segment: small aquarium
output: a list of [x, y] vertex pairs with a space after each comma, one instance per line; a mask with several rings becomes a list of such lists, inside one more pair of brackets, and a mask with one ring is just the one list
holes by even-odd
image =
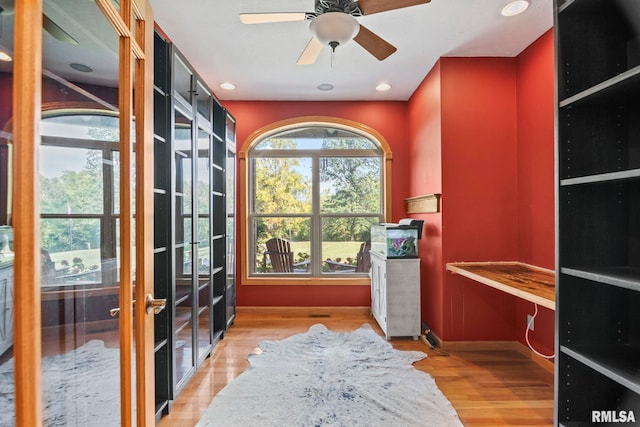
[[387, 224], [381, 224], [379, 225], [372, 225], [371, 232], [371, 251], [381, 254], [388, 258], [418, 258], [418, 245], [419, 227], [411, 225]]

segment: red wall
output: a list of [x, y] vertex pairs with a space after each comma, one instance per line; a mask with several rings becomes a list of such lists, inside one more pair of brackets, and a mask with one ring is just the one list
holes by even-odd
[[[517, 57], [518, 125], [518, 252], [520, 261], [550, 269], [555, 269], [554, 242], [554, 145], [554, 78], [553, 33], [551, 29]], [[536, 350], [548, 355], [553, 354], [554, 340], [554, 311], [541, 307], [535, 321], [535, 330], [529, 333], [529, 340]], [[521, 343], [526, 344], [522, 331], [526, 331], [526, 322], [527, 314], [534, 314], [534, 305], [518, 298], [516, 312], [518, 333], [517, 338]]]
[[[407, 102], [311, 102], [289, 101], [224, 101], [223, 103], [237, 120], [237, 144], [239, 149], [251, 134], [262, 127], [281, 120], [305, 116], [330, 116], [355, 121], [370, 127], [380, 133], [387, 141], [393, 153], [392, 176], [392, 220], [396, 221], [404, 216], [405, 208], [404, 199], [408, 197], [407, 183], [409, 179], [410, 159], [408, 149], [408, 132], [405, 125], [407, 112]], [[310, 285], [284, 285], [280, 286], [260, 285], [244, 285], [240, 282], [236, 292], [238, 305], [253, 306], [370, 306], [370, 290], [368, 286]]]
[[[514, 58], [441, 58], [442, 113], [442, 156], [443, 194], [442, 198], [443, 230], [443, 264], [458, 261], [497, 261], [512, 260], [517, 257], [517, 176], [516, 111], [516, 63]], [[513, 297], [445, 271], [443, 285], [445, 323], [441, 338], [448, 340], [514, 340], [515, 304]]]
[[[409, 102], [408, 128], [410, 133], [410, 155], [413, 160], [409, 185], [411, 196], [430, 194], [442, 194], [442, 122], [441, 106], [440, 63], [439, 61], [428, 74]], [[411, 216], [424, 221], [423, 237], [417, 244], [421, 261], [421, 303], [422, 319], [427, 321], [433, 330], [439, 334], [444, 328], [444, 289], [441, 285], [443, 281], [442, 256], [442, 213], [432, 213], [430, 214], [415, 214]]]
[[[422, 315], [443, 340], [524, 340], [527, 314], [534, 314], [532, 304], [445, 271], [445, 263], [459, 261], [494, 261], [517, 260], [553, 269], [554, 261], [553, 152], [553, 36], [550, 30], [516, 58], [442, 58], [430, 72], [409, 101], [410, 152], [415, 160], [411, 170], [411, 196], [442, 192], [441, 213], [419, 215], [429, 227], [429, 241], [422, 241], [420, 248], [422, 263]], [[543, 352], [553, 348], [554, 320], [552, 311], [541, 308], [531, 340]]]

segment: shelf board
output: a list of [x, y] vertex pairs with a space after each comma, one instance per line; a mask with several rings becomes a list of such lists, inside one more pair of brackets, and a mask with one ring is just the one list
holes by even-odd
[[154, 195], [155, 194], [167, 194], [167, 191], [165, 189], [155, 188], [153, 190]]
[[176, 335], [186, 327], [190, 324], [192, 312], [191, 307], [185, 308], [176, 308], [176, 315], [174, 320], [175, 328], [175, 333]]
[[154, 91], [162, 95], [163, 96], [167, 96], [166, 92], [158, 86], [154, 84], [153, 89], [154, 87]]
[[568, 178], [560, 180], [560, 186], [568, 186], [585, 184], [621, 181], [632, 179], [640, 178], [640, 169], [633, 169], [629, 170], [584, 176], [582, 177]]
[[555, 311], [555, 275], [554, 271], [518, 262], [509, 261], [507, 262], [468, 262], [446, 263], [446, 269], [454, 273], [461, 275], [478, 282]]
[[225, 330], [223, 329], [219, 330], [214, 330], [213, 336], [213, 340], [212, 341], [214, 346], [220, 341]]
[[638, 360], [640, 360], [640, 348], [627, 346], [614, 346], [599, 348], [586, 348], [572, 349], [566, 346], [561, 346], [561, 351], [619, 384], [627, 388], [635, 393], [640, 394], [640, 373], [638, 369]]
[[154, 353], [158, 351], [163, 347], [167, 345], [168, 341], [166, 338], [154, 344]]
[[559, 102], [559, 107], [562, 108], [594, 100], [605, 100], [611, 98], [615, 98], [618, 102], [622, 99], [630, 98], [640, 90], [640, 65], [624, 72], [618, 75], [567, 98]]
[[560, 273], [597, 282], [604, 283], [611, 285], [636, 291], [640, 291], [640, 269], [628, 266], [621, 266], [617, 267], [609, 267], [587, 268], [589, 269], [562, 267]]
[[209, 305], [203, 307], [199, 307], [197, 313], [197, 314], [199, 318], [201, 314], [209, 309]]
[[178, 305], [185, 301], [186, 299], [192, 295], [191, 290], [191, 286], [176, 286], [175, 291], [175, 296], [176, 298], [175, 305]]
[[158, 248], [154, 248], [154, 254], [164, 253], [168, 250], [167, 249], [166, 247], [156, 247]]
[[198, 285], [198, 292], [209, 287], [210, 283], [209, 281], [205, 281], [207, 282]]

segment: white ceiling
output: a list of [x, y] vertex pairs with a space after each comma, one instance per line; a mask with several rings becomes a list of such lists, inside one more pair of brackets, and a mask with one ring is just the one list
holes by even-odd
[[[445, 56], [514, 57], [551, 27], [553, 23], [553, 0], [531, 0], [531, 6], [522, 14], [508, 19], [499, 13], [508, 0], [434, 0], [430, 3], [356, 18], [360, 23], [399, 49], [384, 61], [378, 61], [354, 41], [338, 47], [332, 62], [330, 48], [324, 48], [314, 65], [297, 65], [296, 61], [311, 37], [308, 21], [245, 25], [240, 23], [238, 13], [263, 12], [313, 12], [315, 0], [180, 0], [150, 0], [157, 23], [221, 100], [407, 100], [439, 58]], [[373, 88], [382, 81], [392, 85], [391, 91], [380, 93]], [[235, 91], [223, 91], [218, 84], [229, 81], [236, 85]], [[330, 91], [319, 91], [316, 86], [329, 83], [335, 87]]]

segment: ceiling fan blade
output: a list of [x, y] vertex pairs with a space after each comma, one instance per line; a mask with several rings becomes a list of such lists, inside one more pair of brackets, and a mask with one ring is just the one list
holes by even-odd
[[298, 65], [307, 65], [314, 64], [322, 49], [323, 45], [313, 36], [300, 56], [297, 62]]
[[379, 60], [382, 61], [395, 52], [398, 49], [365, 27], [361, 25], [359, 31], [353, 40]]
[[42, 24], [44, 29], [53, 37], [60, 41], [78, 46], [78, 42], [45, 14], [43, 14], [43, 19]]
[[303, 12], [277, 12], [275, 13], [242, 13], [238, 15], [243, 24], [250, 24], [273, 23], [277, 22], [300, 21], [305, 21], [307, 13]]
[[360, 9], [363, 15], [369, 15], [381, 12], [398, 9], [423, 4], [429, 3], [431, 0], [359, 0], [358, 3]]

